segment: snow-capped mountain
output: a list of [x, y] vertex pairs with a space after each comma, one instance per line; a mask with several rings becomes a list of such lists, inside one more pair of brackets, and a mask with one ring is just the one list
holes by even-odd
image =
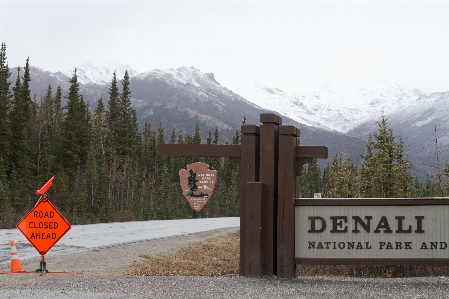
[[449, 92], [426, 94], [418, 90], [405, 89], [398, 85], [380, 81], [370, 82], [365, 81], [363, 85], [337, 83], [333, 82], [294, 91], [286, 91], [260, 83], [243, 85], [230, 81], [228, 87], [249, 101], [263, 108], [268, 109], [289, 117], [300, 123], [332, 131], [337, 131], [347, 135], [367, 140], [368, 136], [378, 131], [378, 123], [383, 115], [387, 118], [387, 126], [393, 129], [393, 134], [404, 141], [405, 152], [410, 158], [413, 164], [419, 164], [428, 170], [413, 174], [420, 176], [430, 173], [449, 160]]
[[258, 83], [253, 85], [237, 85], [228, 87], [247, 100], [263, 108], [272, 110], [304, 124], [330, 130], [346, 133], [371, 120], [379, 120], [382, 114], [388, 116], [400, 111], [415, 110], [433, 101], [424, 96], [419, 90], [407, 90], [397, 85], [377, 81], [361, 87], [345, 84], [332, 82], [319, 85], [313, 88], [301, 89], [294, 91], [287, 91]]
[[[84, 84], [88, 84], [107, 85], [111, 83], [113, 76], [114, 70], [116, 73], [117, 80], [121, 80], [124, 76], [126, 69], [128, 72], [128, 74], [131, 78], [139, 73], [128, 66], [124, 64], [113, 62], [108, 62], [97, 65], [87, 62], [86, 64], [80, 65], [76, 67], [77, 71], [77, 78], [79, 83]], [[74, 69], [67, 71], [64, 74], [70, 78], [72, 77]]]
[[[204, 73], [194, 67], [195, 66], [187, 67], [182, 66], [176, 69], [158, 69], [151, 71], [142, 73], [133, 77], [134, 81], [162, 80], [171, 85], [180, 87], [182, 86], [196, 88], [196, 95], [198, 99], [206, 100], [212, 96], [212, 101], [215, 96], [216, 98], [216, 93], [227, 95], [232, 102], [237, 96], [237, 95], [221, 85], [216, 81], [213, 73]], [[239, 100], [245, 100], [240, 97]]]
[[[420, 164], [432, 169], [432, 152], [436, 149], [435, 138], [437, 134], [441, 162], [449, 159], [449, 93], [436, 93], [427, 95], [417, 90], [407, 90], [397, 85], [384, 82], [372, 82], [362, 85], [334, 83], [322, 84], [313, 88], [290, 90], [284, 90], [264, 84], [244, 84], [237, 80], [228, 80], [212, 73], [202, 72], [194, 67], [182, 67], [175, 69], [159, 69], [139, 74], [127, 66], [117, 64], [100, 68], [87, 63], [76, 68], [80, 86], [80, 92], [93, 109], [100, 98], [105, 102], [109, 98], [108, 89], [115, 69], [117, 73], [117, 80], [122, 80], [126, 68], [130, 76], [131, 96], [140, 123], [149, 122], [155, 127], [161, 122], [169, 133], [174, 127], [177, 132], [191, 132], [197, 122], [201, 125], [203, 136], [219, 127], [223, 132], [220, 136], [226, 136], [224, 140], [229, 141], [239, 127], [244, 116], [248, 124], [259, 124], [259, 113], [274, 112], [282, 116], [284, 124], [292, 124], [301, 129], [301, 145], [328, 145], [331, 160], [336, 153], [349, 153], [355, 160], [359, 160], [365, 148], [364, 142], [368, 135], [377, 131], [377, 124], [383, 113], [387, 118], [389, 127], [393, 128], [395, 136], [401, 136], [405, 144], [407, 153], [426, 161], [414, 162], [414, 165]], [[59, 84], [65, 96], [73, 70], [67, 73], [51, 73], [32, 66], [31, 71], [31, 88], [38, 100], [42, 98], [50, 84], [54, 91]], [[16, 78], [18, 70], [13, 70], [11, 78]]]
[[[204, 84], [211, 85], [215, 87], [219, 87], [220, 91], [224, 88], [216, 81], [213, 73], [204, 73], [194, 67], [195, 66], [187, 67], [183, 66], [176, 69], [158, 69], [142, 73], [136, 76], [135, 79], [143, 79], [149, 76], [160, 79], [169, 79], [168, 81], [175, 83], [186, 84], [192, 85], [196, 87], [200, 87], [204, 85]], [[172, 77], [171, 81], [169, 78]]]
[[[132, 98], [145, 99], [145, 102], [155, 105], [175, 107], [186, 114], [199, 119], [211, 125], [217, 125], [222, 128], [231, 129], [230, 123], [240, 124], [244, 115], [253, 121], [257, 121], [260, 108], [247, 101], [242, 97], [226, 88], [216, 81], [213, 73], [204, 73], [192, 66], [193, 67], [182, 67], [175, 69], [158, 69], [140, 74], [131, 78], [130, 82], [133, 87]], [[153, 113], [153, 109], [147, 109], [148, 113]]]

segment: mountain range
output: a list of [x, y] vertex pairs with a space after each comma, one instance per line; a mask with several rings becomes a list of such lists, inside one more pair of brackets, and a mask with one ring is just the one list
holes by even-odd
[[[77, 67], [77, 74], [80, 85], [80, 92], [93, 109], [101, 96], [106, 104], [109, 97], [108, 90], [113, 72], [116, 71], [119, 82], [127, 69], [130, 76], [132, 102], [137, 112], [139, 123], [149, 122], [155, 127], [161, 122], [168, 137], [175, 128], [175, 133], [193, 133], [196, 122], [201, 127], [203, 139], [218, 126], [220, 130], [220, 143], [229, 142], [245, 118], [247, 124], [260, 124], [259, 117], [260, 113], [274, 112], [282, 116], [283, 123], [297, 126], [301, 131], [300, 144], [305, 145], [326, 145], [329, 149], [329, 159], [321, 161], [322, 165], [331, 162], [335, 154], [348, 154], [359, 165], [369, 135], [377, 131], [377, 123], [383, 115], [387, 118], [388, 127], [392, 128], [394, 135], [402, 138], [406, 154], [412, 163], [411, 174], [423, 179], [428, 175], [433, 176], [437, 170], [438, 159], [443, 166], [449, 158], [449, 92], [426, 94], [418, 90], [407, 90], [397, 85], [379, 81], [365, 82], [361, 86], [353, 82], [348, 83], [328, 82], [313, 88], [300, 88], [288, 91], [261, 83], [245, 84], [231, 80], [216, 78], [214, 74], [202, 72], [194, 67], [182, 67], [175, 69], [159, 69], [140, 73], [122, 64], [114, 64], [101, 67], [88, 63]], [[30, 87], [38, 102], [43, 97], [49, 84], [55, 89], [59, 84], [66, 96], [73, 70], [65, 72], [50, 72], [32, 66]], [[18, 69], [12, 69], [11, 81], [15, 81]]]

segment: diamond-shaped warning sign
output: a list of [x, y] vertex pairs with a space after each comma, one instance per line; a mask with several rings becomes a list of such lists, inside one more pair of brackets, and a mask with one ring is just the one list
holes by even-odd
[[44, 197], [16, 226], [41, 255], [44, 255], [70, 230], [71, 226], [69, 223], [59, 212], [48, 199], [45, 195]]

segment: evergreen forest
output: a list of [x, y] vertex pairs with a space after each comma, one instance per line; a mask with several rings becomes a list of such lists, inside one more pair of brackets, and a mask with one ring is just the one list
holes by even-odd
[[[111, 77], [108, 99], [99, 98], [92, 111], [80, 93], [76, 68], [73, 72], [68, 93], [64, 95], [60, 86], [48, 86], [45, 96], [39, 99], [29, 91], [31, 82], [29, 59], [15, 78], [10, 78], [11, 72], [7, 62], [6, 45], [2, 42], [0, 55], [0, 228], [12, 228], [35, 205], [39, 198], [35, 193], [50, 177], [55, 176], [52, 188], [47, 193], [51, 201], [71, 224], [162, 219], [239, 216], [239, 167], [227, 158], [191, 158], [158, 156], [156, 152], [157, 145], [165, 143], [174, 144], [218, 144], [220, 131], [208, 132], [208, 140], [201, 141], [201, 130], [198, 123], [191, 133], [175, 131], [165, 132], [162, 122], [156, 128], [148, 123], [138, 125], [136, 113], [131, 104], [131, 88], [128, 73], [122, 78]], [[445, 196], [449, 195], [449, 167], [447, 163], [438, 163], [438, 176], [423, 183], [409, 175], [410, 164], [406, 158], [402, 143], [387, 126], [387, 118], [379, 120], [379, 130], [370, 137], [363, 158], [363, 164], [359, 167], [353, 163], [353, 159], [343, 153], [334, 157], [332, 162], [322, 169], [315, 160], [304, 168], [300, 179], [298, 193], [300, 197], [313, 197], [315, 193], [321, 193], [323, 197], [412, 197]], [[183, 196], [180, 188], [178, 172], [192, 162], [204, 162], [217, 171], [217, 181], [214, 195], [204, 209], [199, 213], [193, 211]], [[229, 144], [240, 144], [240, 132], [236, 131]], [[67, 103], [66, 107], [61, 105], [63, 97]]]

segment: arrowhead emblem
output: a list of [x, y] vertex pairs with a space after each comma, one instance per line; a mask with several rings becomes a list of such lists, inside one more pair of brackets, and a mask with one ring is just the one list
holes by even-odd
[[184, 196], [189, 203], [192, 209], [199, 213], [203, 209], [212, 195], [215, 188], [216, 181], [217, 177], [217, 170], [210, 170], [208, 164], [200, 162], [189, 164], [186, 168], [179, 171], [180, 181], [181, 188]]

